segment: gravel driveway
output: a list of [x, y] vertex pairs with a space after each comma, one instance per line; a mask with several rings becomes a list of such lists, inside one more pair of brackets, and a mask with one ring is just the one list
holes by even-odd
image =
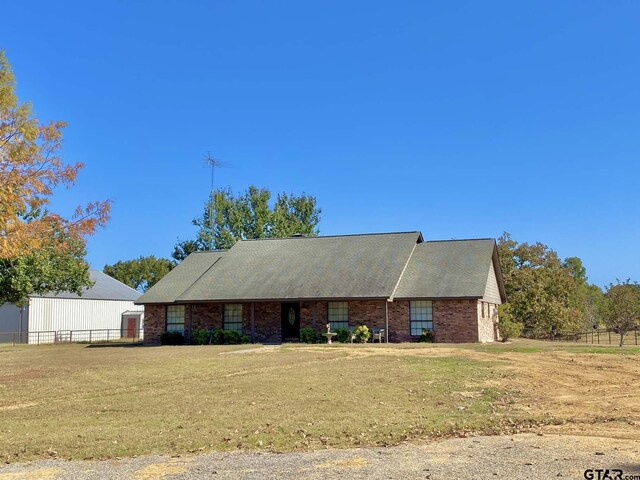
[[339, 478], [360, 479], [441, 479], [462, 478], [485, 479], [505, 478], [546, 479], [558, 477], [584, 479], [585, 469], [622, 469], [623, 476], [638, 475], [635, 480], [640, 480], [640, 441], [583, 436], [520, 434], [522, 435], [461, 438], [383, 448], [369, 448], [281, 454], [236, 452], [232, 453], [212, 453], [174, 458], [163, 456], [148, 456], [130, 459], [99, 461], [71, 461], [51, 460], [0, 467], [0, 480], [16, 480], [24, 478], [53, 479], [219, 479], [335, 479]]

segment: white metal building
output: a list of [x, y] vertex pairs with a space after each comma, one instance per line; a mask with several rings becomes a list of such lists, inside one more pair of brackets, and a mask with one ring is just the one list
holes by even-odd
[[[51, 343], [57, 341], [79, 341], [106, 340], [127, 336], [126, 328], [123, 324], [123, 313], [143, 312], [143, 305], [134, 305], [134, 301], [141, 297], [139, 292], [97, 270], [90, 270], [90, 278], [95, 284], [85, 290], [81, 296], [69, 292], [30, 297], [29, 307], [20, 308], [13, 304], [6, 304], [0, 307], [0, 342], [39, 343]], [[142, 329], [142, 319], [138, 327]]]

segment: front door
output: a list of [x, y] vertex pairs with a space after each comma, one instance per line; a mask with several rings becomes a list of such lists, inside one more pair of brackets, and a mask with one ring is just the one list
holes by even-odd
[[299, 303], [282, 303], [281, 307], [282, 323], [282, 337], [283, 341], [299, 341], [300, 335], [300, 314]]

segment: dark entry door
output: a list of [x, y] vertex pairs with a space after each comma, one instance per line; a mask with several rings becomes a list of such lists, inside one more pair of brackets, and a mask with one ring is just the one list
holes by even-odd
[[135, 317], [128, 317], [127, 320], [127, 338], [136, 338], [137, 336], [137, 330], [136, 326], [137, 322], [137, 318]]
[[282, 321], [282, 335], [283, 341], [299, 340], [300, 334], [300, 314], [299, 303], [282, 303], [281, 309]]

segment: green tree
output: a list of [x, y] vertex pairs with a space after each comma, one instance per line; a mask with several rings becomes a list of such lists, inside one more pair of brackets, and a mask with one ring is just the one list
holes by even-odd
[[638, 327], [640, 320], [640, 284], [628, 280], [625, 282], [618, 281], [614, 284], [611, 284], [607, 287], [601, 307], [602, 316], [606, 326], [620, 335], [620, 346], [623, 346], [625, 333]]
[[58, 121], [42, 124], [32, 115], [29, 103], [19, 103], [15, 91], [15, 78], [4, 53], [0, 51], [0, 287], [0, 304], [6, 302], [27, 303], [29, 294], [67, 291], [81, 292], [83, 287], [90, 284], [87, 264], [84, 260], [86, 237], [94, 233], [96, 228], [105, 224], [108, 219], [109, 201], [94, 202], [78, 208], [67, 218], [46, 209], [57, 186], [73, 186], [82, 164], [66, 164], [61, 157], [63, 122]]
[[198, 229], [195, 239], [180, 241], [175, 245], [172, 257], [177, 261], [181, 261], [191, 253], [199, 251], [230, 248], [240, 239], [280, 238], [298, 234], [317, 236], [321, 210], [316, 205], [316, 198], [310, 195], [278, 194], [271, 206], [271, 192], [267, 189], [250, 186], [245, 192], [236, 196], [229, 188], [216, 190], [211, 200], [204, 205], [203, 214], [191, 222]]
[[571, 257], [561, 261], [556, 252], [540, 242], [533, 244], [517, 242], [506, 232], [499, 238], [498, 249], [509, 306], [509, 314], [512, 322], [521, 324], [526, 335], [537, 337], [546, 337], [579, 331], [585, 327], [588, 299], [596, 295], [586, 281], [586, 272], [579, 257]]
[[574, 279], [586, 283], [587, 279], [586, 273], [586, 269], [583, 264], [582, 260], [578, 257], [567, 257], [562, 263], [562, 265]]
[[577, 286], [570, 298], [571, 305], [579, 312], [582, 328], [582, 330], [586, 331], [600, 326], [601, 318], [600, 314], [602, 302], [604, 301], [602, 289], [598, 286], [585, 282]]
[[168, 273], [174, 267], [174, 263], [170, 260], [153, 256], [140, 256], [139, 258], [126, 261], [119, 261], [112, 265], [105, 265], [103, 272], [137, 290], [144, 292], [156, 283]]
[[58, 232], [51, 235], [51, 242], [45, 244], [22, 255], [0, 259], [0, 305], [6, 302], [13, 303], [23, 306], [28, 304], [29, 296], [33, 294], [59, 293], [65, 291], [70, 291], [80, 294], [85, 286], [91, 285], [89, 274], [89, 267], [84, 258], [86, 253], [84, 242], [77, 239], [67, 239], [64, 250], [57, 248], [56, 242], [60, 241], [62, 234]]

